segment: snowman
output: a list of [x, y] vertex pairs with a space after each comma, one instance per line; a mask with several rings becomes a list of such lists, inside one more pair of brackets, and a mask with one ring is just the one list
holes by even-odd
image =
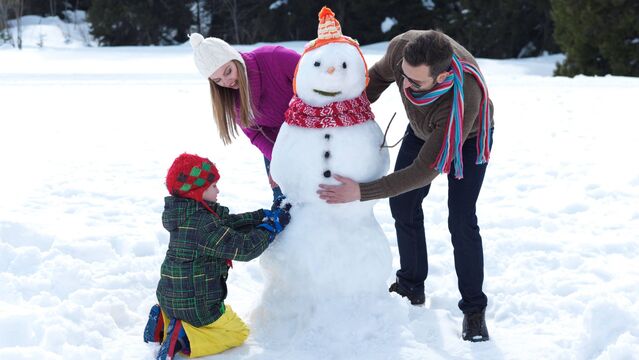
[[[363, 183], [386, 175], [389, 165], [388, 149], [382, 147], [383, 134], [376, 122], [364, 91], [368, 80], [367, 67], [357, 41], [342, 35], [340, 25], [331, 10], [325, 7], [319, 13], [318, 38], [308, 43], [298, 64], [293, 82], [295, 94], [290, 104], [273, 150], [271, 174], [293, 206], [291, 210], [292, 221], [260, 259], [266, 276], [266, 283], [258, 315], [268, 325], [285, 318], [286, 327], [293, 330], [315, 324], [315, 330], [323, 326], [328, 332], [330, 322], [336, 320], [333, 316], [352, 316], [358, 312], [365, 318], [378, 315], [369, 314], [370, 304], [388, 298], [386, 282], [392, 274], [392, 259], [387, 239], [373, 213], [373, 201], [338, 204], [326, 204], [316, 192], [320, 184], [339, 184], [332, 176], [337, 173]], [[269, 334], [277, 330], [270, 326]], [[340, 326], [341, 331], [351, 331]]]

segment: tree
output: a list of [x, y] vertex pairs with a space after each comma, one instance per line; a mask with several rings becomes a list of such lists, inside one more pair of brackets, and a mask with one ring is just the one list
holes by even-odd
[[607, 74], [620, 75], [639, 76], [639, 9], [639, 3], [635, 0], [551, 0], [552, 6], [552, 15], [555, 22], [555, 39], [566, 56], [565, 61], [557, 66], [554, 74], [558, 75], [573, 76], [577, 74], [594, 75], [603, 75]]
[[9, 16], [8, 18], [9, 6], [9, 1], [5, 0], [0, 0], [0, 41], [5, 42], [10, 41], [11, 37], [8, 30], [9, 24], [8, 25]]
[[17, 32], [17, 41], [18, 49], [22, 49], [22, 19], [24, 7], [23, 8], [24, 2], [23, 0], [18, 0], [17, 2], [16, 0], [17, 6], [16, 16]]
[[187, 40], [187, 33], [193, 21], [191, 10], [192, 1], [172, 0], [94, 0], [88, 14], [89, 20], [92, 24], [92, 34], [102, 45], [167, 45], [181, 43]]
[[481, 1], [461, 0], [435, 6], [435, 21], [442, 30], [461, 44], [476, 56], [494, 58], [508, 58], [536, 56], [546, 51], [554, 52], [559, 50], [552, 40], [552, 25], [549, 7], [549, 0], [487, 0]]
[[264, 36], [275, 29], [264, 28], [264, 17], [269, 6], [274, 1], [270, 0], [209, 0], [204, 5], [205, 12], [210, 14], [208, 30], [208, 35], [221, 38], [230, 43], [236, 44], [245, 43], [254, 43], [258, 41], [270, 41]]
[[[16, 46], [20, 49], [22, 49], [22, 23], [21, 19], [24, 11], [24, 0], [0, 0], [0, 39], [12, 42], [13, 46]], [[9, 31], [9, 25], [8, 21], [13, 17], [16, 21], [16, 33], [15, 44], [13, 37]]]

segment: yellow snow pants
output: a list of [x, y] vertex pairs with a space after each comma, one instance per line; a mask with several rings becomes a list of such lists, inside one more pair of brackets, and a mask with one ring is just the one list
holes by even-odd
[[[216, 354], [237, 346], [242, 345], [249, 335], [249, 328], [237, 315], [229, 305], [225, 305], [225, 313], [213, 323], [200, 327], [196, 327], [182, 320], [182, 325], [189, 340], [191, 353], [188, 357], [192, 358]], [[162, 315], [164, 322], [164, 333], [166, 334], [168, 330], [168, 325], [170, 320], [162, 310]]]

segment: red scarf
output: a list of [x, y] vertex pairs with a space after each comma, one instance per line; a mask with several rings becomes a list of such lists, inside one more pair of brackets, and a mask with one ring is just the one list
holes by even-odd
[[343, 101], [334, 102], [322, 107], [314, 107], [306, 104], [297, 96], [293, 97], [285, 114], [285, 120], [287, 124], [295, 126], [310, 128], [326, 128], [356, 125], [370, 120], [374, 120], [374, 115], [371, 110], [369, 101], [364, 91], [360, 96], [356, 98]]

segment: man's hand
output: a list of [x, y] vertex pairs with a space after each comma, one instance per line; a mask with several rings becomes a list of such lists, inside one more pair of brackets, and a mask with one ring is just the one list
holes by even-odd
[[320, 189], [317, 192], [321, 198], [330, 204], [346, 203], [362, 199], [361, 198], [359, 183], [358, 183], [349, 178], [337, 175], [333, 177], [342, 184], [338, 185], [333, 185], [319, 184]]

